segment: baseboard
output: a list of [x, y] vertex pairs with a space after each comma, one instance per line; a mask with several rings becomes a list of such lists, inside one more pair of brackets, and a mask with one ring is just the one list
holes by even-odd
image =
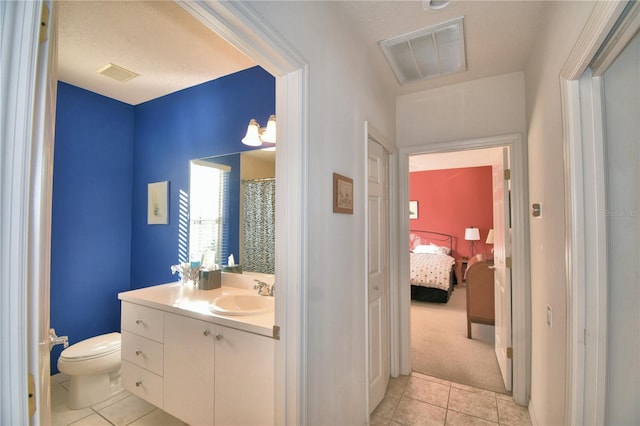
[[528, 406], [528, 410], [532, 424], [532, 426], [536, 426], [539, 424], [536, 417], [535, 412], [533, 399], [530, 399], [529, 402]]

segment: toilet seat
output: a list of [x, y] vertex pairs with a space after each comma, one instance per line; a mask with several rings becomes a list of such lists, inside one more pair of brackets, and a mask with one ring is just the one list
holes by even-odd
[[120, 333], [115, 332], [87, 339], [70, 346], [62, 351], [60, 358], [63, 358], [67, 362], [71, 362], [84, 361], [107, 356], [120, 351], [121, 345], [121, 337]]

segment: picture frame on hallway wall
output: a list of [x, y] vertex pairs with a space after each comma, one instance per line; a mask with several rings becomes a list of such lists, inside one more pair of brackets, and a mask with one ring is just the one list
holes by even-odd
[[169, 224], [168, 203], [169, 181], [163, 181], [161, 182], [148, 183], [148, 206], [147, 223], [151, 225], [160, 224]]
[[418, 201], [416, 200], [411, 200], [413, 201], [409, 201], [409, 219], [418, 219]]
[[333, 212], [338, 213], [353, 214], [353, 180], [349, 178], [333, 172]]

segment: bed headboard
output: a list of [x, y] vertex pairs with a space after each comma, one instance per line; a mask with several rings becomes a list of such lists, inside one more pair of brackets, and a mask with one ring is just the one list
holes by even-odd
[[412, 250], [418, 245], [427, 245], [432, 243], [441, 246], [448, 247], [451, 253], [453, 253], [453, 236], [448, 234], [441, 233], [433, 231], [423, 230], [410, 230], [410, 250]]

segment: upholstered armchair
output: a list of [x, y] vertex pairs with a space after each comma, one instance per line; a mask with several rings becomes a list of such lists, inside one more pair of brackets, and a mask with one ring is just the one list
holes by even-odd
[[494, 279], [494, 272], [492, 263], [485, 260], [480, 260], [470, 264], [466, 271], [467, 322], [468, 338], [472, 339], [471, 323], [478, 323], [482, 324], [495, 325]]

